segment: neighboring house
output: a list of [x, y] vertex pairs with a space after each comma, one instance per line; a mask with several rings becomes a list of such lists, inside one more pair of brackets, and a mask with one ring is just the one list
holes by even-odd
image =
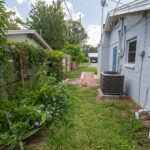
[[98, 53], [88, 53], [89, 63], [97, 63], [98, 61]]
[[43, 48], [46, 48], [51, 49], [51, 48], [43, 39], [35, 30], [8, 30], [8, 32], [6, 33], [8, 40], [9, 41], [24, 42], [31, 44], [35, 46], [39, 46]]
[[125, 76], [124, 85], [124, 92], [128, 95], [137, 103], [142, 107], [150, 106], [150, 0], [136, 0], [109, 12], [106, 21], [99, 49], [99, 62], [98, 73], [100, 76], [100, 72], [110, 71], [119, 72]]

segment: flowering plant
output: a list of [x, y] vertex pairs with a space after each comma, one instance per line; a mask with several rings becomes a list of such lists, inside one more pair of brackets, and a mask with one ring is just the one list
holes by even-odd
[[[4, 105], [9, 107], [9, 109], [2, 108], [4, 112], [2, 116], [3, 120], [4, 120], [4, 124], [0, 126], [0, 133], [1, 131], [0, 138], [0, 145], [5, 147], [6, 146], [11, 146], [13, 150], [19, 146], [23, 148], [23, 141], [31, 136], [37, 132], [43, 127], [51, 122], [52, 120], [57, 119], [63, 116], [63, 114], [66, 109], [67, 98], [69, 97], [67, 87], [68, 86], [63, 83], [57, 83], [55, 78], [46, 76], [43, 72], [39, 72], [33, 77], [32, 81], [33, 80], [39, 81], [34, 84], [33, 89], [34, 90], [25, 89], [27, 90], [22, 90], [21, 95], [20, 97], [17, 97], [17, 99], [13, 101], [12, 105], [9, 105], [9, 102], [4, 102]], [[1, 127], [4, 127], [5, 125], [5, 130]]]

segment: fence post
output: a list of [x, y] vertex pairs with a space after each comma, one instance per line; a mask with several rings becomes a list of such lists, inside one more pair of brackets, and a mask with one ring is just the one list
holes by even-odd
[[21, 84], [21, 87], [24, 88], [24, 82], [23, 69], [23, 63], [22, 54], [23, 53], [19, 52], [18, 56], [19, 60], [18, 58], [19, 65], [19, 69], [18, 67], [19, 71], [19, 75], [18, 73], [19, 80]]
[[65, 61], [66, 59], [66, 64], [65, 69], [66, 67], [66, 72], [68, 72], [67, 68], [68, 64], [68, 56], [67, 54]]

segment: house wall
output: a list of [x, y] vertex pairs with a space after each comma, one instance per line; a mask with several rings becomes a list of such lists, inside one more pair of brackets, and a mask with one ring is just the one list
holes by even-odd
[[29, 36], [26, 35], [28, 34], [21, 34], [19, 35], [7, 35], [8, 41], [12, 41], [21, 42], [26, 42], [35, 46], [39, 46], [42, 47], [40, 43], [36, 41], [33, 37]]
[[[118, 33], [122, 28], [122, 23], [121, 19], [117, 25], [118, 26], [113, 27], [112, 31], [109, 34], [109, 40], [102, 43], [101, 50], [101, 59], [107, 59], [101, 61], [101, 71], [112, 71], [113, 47], [117, 46], [118, 48], [118, 52], [120, 51], [121, 56], [120, 57], [118, 53], [118, 59], [117, 70], [125, 76], [124, 88], [124, 92], [128, 94], [132, 99], [142, 107], [149, 106], [150, 106], [150, 29], [150, 12], [148, 12], [146, 17], [142, 15], [146, 12], [142, 12], [144, 13], [132, 14], [124, 16], [124, 28], [126, 25], [126, 32], [123, 32], [122, 40], [122, 44]], [[137, 42], [136, 57], [135, 66], [136, 67], [132, 68], [127, 64], [127, 58], [128, 52], [127, 45], [127, 41], [135, 37], [137, 38]], [[138, 55], [142, 51], [146, 52], [144, 57]], [[104, 43], [108, 43], [107, 48], [105, 46], [104, 48]], [[108, 35], [108, 32], [104, 34]]]

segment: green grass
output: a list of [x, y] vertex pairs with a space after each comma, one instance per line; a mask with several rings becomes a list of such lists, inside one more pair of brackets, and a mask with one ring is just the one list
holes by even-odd
[[93, 68], [88, 66], [91, 64], [87, 63], [85, 63], [81, 65], [80, 69], [66, 73], [65, 76], [65, 78], [77, 78], [80, 73], [83, 72], [94, 72], [92, 73], [97, 74], [97, 68]]
[[70, 101], [70, 106], [68, 111], [65, 115], [62, 121], [58, 121], [54, 123], [48, 128], [47, 135], [45, 135], [46, 140], [44, 150], [138, 150], [139, 146], [143, 149], [149, 149], [150, 142], [147, 134], [148, 130], [141, 122], [136, 120], [134, 114], [130, 110], [133, 106], [125, 104], [121, 101], [113, 102], [115, 101], [104, 102], [100, 102], [95, 100], [97, 88], [85, 89], [86, 88], [81, 89], [70, 85], [70, 90], [72, 94], [72, 98]]

